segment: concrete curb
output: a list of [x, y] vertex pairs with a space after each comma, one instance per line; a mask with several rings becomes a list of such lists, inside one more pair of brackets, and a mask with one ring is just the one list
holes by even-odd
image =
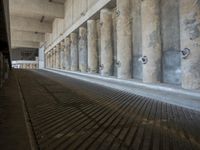
[[112, 77], [104, 77], [96, 74], [92, 74], [68, 71], [63, 70], [59, 69], [44, 69], [42, 70], [48, 71], [62, 75], [94, 83], [118, 89], [127, 91], [136, 94], [146, 97], [149, 97], [157, 100], [176, 105], [188, 108], [195, 110], [200, 111], [200, 91], [194, 90], [186, 90], [179, 87], [166, 85], [164, 84], [147, 84], [134, 80], [125, 80], [119, 79]]

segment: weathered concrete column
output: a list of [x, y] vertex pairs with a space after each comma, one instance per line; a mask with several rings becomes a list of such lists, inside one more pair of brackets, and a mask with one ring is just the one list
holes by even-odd
[[64, 41], [65, 40], [61, 41], [60, 46], [60, 69], [65, 69], [65, 65], [64, 62], [65, 64], [64, 59], [64, 52], [65, 46]]
[[200, 89], [200, 1], [198, 0], [180, 0], [180, 21], [181, 49], [183, 54], [182, 65], [182, 87], [186, 89]]
[[50, 66], [50, 52], [45, 53], [47, 54], [46, 67], [47, 68], [51, 67]]
[[51, 68], [51, 51], [47, 52], [49, 53], [48, 64], [48, 68]]
[[56, 69], [59, 69], [60, 67], [60, 44], [57, 44], [56, 47]]
[[79, 70], [82, 72], [86, 72], [87, 70], [87, 29], [83, 27], [80, 27], [79, 30], [79, 48], [78, 46], [79, 52]]
[[132, 77], [132, 64], [132, 58], [131, 39], [131, 31], [130, 12], [130, 0], [117, 0], [117, 10], [118, 14], [117, 21], [117, 64], [116, 64], [118, 68], [117, 71], [117, 76], [118, 78], [129, 79]]
[[53, 50], [53, 58], [52, 56], [53, 62], [52, 60], [53, 64], [53, 68], [56, 68], [56, 47], [54, 47]]
[[111, 76], [113, 73], [113, 57], [112, 40], [112, 13], [111, 11], [107, 9], [102, 9], [100, 13], [101, 31], [101, 66], [100, 64], [101, 71], [101, 75], [106, 76]]
[[45, 57], [44, 62], [47, 69], [48, 67], [48, 53], [45, 53], [44, 55]]
[[160, 25], [160, 0], [145, 0], [143, 1], [142, 2], [142, 6], [141, 10], [142, 14], [141, 13], [142, 19], [142, 42], [143, 56], [145, 61], [143, 61], [144, 65], [143, 66], [143, 82], [149, 83], [153, 83], [160, 82], [161, 78], [161, 44]]
[[50, 68], [53, 68], [53, 49], [51, 49], [51, 59], [50, 62], [51, 60]]
[[97, 30], [96, 21], [94, 20], [89, 20], [87, 21], [88, 35], [88, 72], [91, 73], [97, 73], [98, 69], [98, 58], [97, 54], [98, 56], [97, 49]]
[[48, 68], [51, 68], [52, 64], [52, 50], [50, 50], [49, 53], [49, 63]]
[[101, 29], [100, 20], [98, 20], [100, 19], [96, 20], [97, 36], [97, 50], [98, 64], [97, 62], [98, 66], [98, 72], [101, 72], [99, 70], [99, 66], [101, 63]]
[[65, 59], [65, 68], [66, 70], [70, 70], [71, 68], [70, 63], [71, 65], [70, 61], [71, 63], [70, 52], [70, 38], [66, 37], [68, 38], [65, 38], [65, 49], [64, 50], [65, 56], [64, 61]]
[[71, 71], [78, 71], [78, 46], [77, 37], [77, 33], [72, 33], [70, 34], [71, 44]]
[[61, 45], [62, 47], [61, 41], [58, 45], [59, 49], [58, 47], [59, 51], [58, 50], [59, 59], [58, 64], [59, 62], [58, 66], [58, 69], [62, 69], [62, 56], [61, 53], [62, 49]]
[[45, 58], [45, 63], [44, 61], [46, 68], [48, 68], [48, 63], [49, 59], [48, 58], [48, 53], [46, 53], [44, 54]]

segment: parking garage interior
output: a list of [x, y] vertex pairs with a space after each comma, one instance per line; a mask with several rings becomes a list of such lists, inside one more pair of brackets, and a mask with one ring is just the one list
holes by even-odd
[[0, 149], [7, 150], [123, 150], [200, 150], [200, 36], [200, 0], [64, 0], [0, 0], [0, 107]]

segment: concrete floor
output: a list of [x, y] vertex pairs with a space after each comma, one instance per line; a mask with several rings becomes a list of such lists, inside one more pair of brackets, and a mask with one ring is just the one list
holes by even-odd
[[[17, 96], [18, 89], [16, 81], [18, 81], [22, 96], [29, 114], [33, 132], [38, 149], [44, 150], [59, 149], [71, 150], [74, 149], [112, 149], [155, 150], [196, 150], [200, 149], [200, 112], [147, 98], [123, 91], [63, 76], [45, 71], [14, 70], [7, 84], [11, 84], [2, 91], [14, 91]], [[24, 141], [20, 139], [21, 144], [29, 143], [24, 123], [21, 107], [13, 107], [13, 111], [20, 110], [21, 120], [11, 126], [12, 122], [16, 118], [9, 118], [11, 121], [7, 123], [2, 122], [5, 126], [1, 125], [1, 129], [9, 131], [7, 136], [11, 138], [18, 134], [12, 129], [19, 129], [18, 124], [23, 124], [18, 131], [23, 134]], [[15, 97], [11, 96], [8, 101], [2, 96], [0, 103], [1, 108], [5, 109], [9, 113], [12, 109], [6, 109], [3, 104], [15, 101], [16, 106], [20, 106], [21, 100], [14, 101]], [[4, 143], [1, 147], [6, 146], [2, 149], [10, 149], [6, 147], [11, 140], [6, 138]], [[2, 140], [7, 135], [1, 132], [0, 136]], [[17, 138], [12, 141], [20, 141]], [[28, 145], [25, 149], [29, 149]], [[18, 115], [17, 113], [12, 115]]]
[[20, 91], [15, 77], [14, 72], [11, 72], [9, 80], [6, 81], [3, 89], [0, 89], [0, 149], [5, 150], [29, 150], [30, 148], [28, 133], [26, 129], [25, 119], [22, 106], [21, 99]]

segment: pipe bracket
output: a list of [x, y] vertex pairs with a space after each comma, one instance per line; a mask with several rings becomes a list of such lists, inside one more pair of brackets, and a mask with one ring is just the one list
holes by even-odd
[[116, 10], [116, 16], [117, 18], [120, 14], [120, 11], [118, 10]]
[[103, 22], [101, 22], [99, 24], [101, 28], [103, 26]]
[[119, 61], [116, 62], [116, 67], [120, 68], [121, 66], [121, 62]]
[[100, 70], [103, 70], [104, 69], [104, 65], [102, 63], [99, 67]]
[[186, 48], [180, 51], [183, 59], [185, 59], [189, 56], [191, 52], [189, 48]]
[[147, 56], [143, 56], [139, 58], [139, 61], [143, 64], [147, 64], [148, 62], [148, 57]]

